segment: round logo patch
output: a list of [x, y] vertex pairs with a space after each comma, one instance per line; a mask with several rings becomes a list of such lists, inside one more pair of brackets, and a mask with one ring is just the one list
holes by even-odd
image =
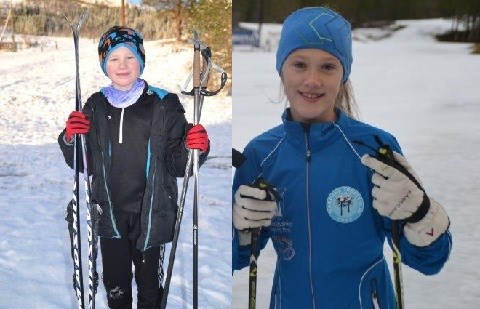
[[363, 199], [361, 195], [356, 189], [346, 186], [342, 186], [333, 190], [329, 195], [327, 199], [327, 211], [331, 218], [336, 221], [340, 223], [349, 223], [354, 221], [358, 219], [362, 213], [364, 209], [364, 203]]

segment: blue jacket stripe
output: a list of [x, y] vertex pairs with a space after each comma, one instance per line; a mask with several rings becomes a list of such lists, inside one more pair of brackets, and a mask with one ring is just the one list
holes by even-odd
[[148, 180], [149, 172], [151, 157], [151, 141], [149, 138], [147, 146], [147, 152], [146, 169], [146, 177]]
[[155, 87], [149, 85], [148, 88], [151, 91], [157, 94], [160, 98], [161, 99], [163, 99], [169, 92], [163, 89]]
[[[154, 191], [154, 186], [151, 187], [153, 187], [151, 196], [150, 201], [149, 215], [148, 222], [148, 226], [147, 231], [144, 248], [144, 251], [146, 251], [148, 247], [148, 245], [151, 229], [152, 211], [153, 207]], [[152, 182], [154, 185], [155, 176], [155, 172], [152, 177]]]

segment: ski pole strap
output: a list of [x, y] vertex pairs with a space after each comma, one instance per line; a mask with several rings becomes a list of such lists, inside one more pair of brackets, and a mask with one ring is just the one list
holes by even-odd
[[[194, 95], [194, 89], [200, 87], [200, 94], [203, 96], [213, 96], [219, 93], [224, 87], [228, 78], [227, 73], [220, 67], [211, 60], [212, 54], [211, 49], [207, 46], [202, 43], [198, 38], [198, 34], [195, 32], [193, 41], [194, 47], [194, 53], [193, 72], [188, 77], [185, 83], [184, 88], [181, 92], [186, 95]], [[213, 90], [207, 90], [207, 87], [206, 87], [209, 74], [212, 68], [217, 72], [220, 73], [220, 85], [217, 89]], [[189, 91], [185, 90], [188, 86], [192, 80], [193, 77], [193, 88]], [[200, 62], [199, 55], [201, 55], [203, 59], [203, 62], [201, 70], [201, 74], [199, 74], [200, 70]]]

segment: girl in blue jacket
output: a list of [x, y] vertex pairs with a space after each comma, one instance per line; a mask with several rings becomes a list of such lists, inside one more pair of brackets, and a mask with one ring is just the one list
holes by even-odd
[[[297, 10], [284, 21], [276, 57], [276, 68], [281, 78], [285, 94], [290, 106], [282, 115], [282, 124], [254, 138], [243, 151], [248, 160], [236, 171], [233, 186], [233, 224], [235, 228], [233, 243], [233, 269], [240, 269], [248, 265], [251, 252], [251, 229], [262, 228], [258, 241], [262, 249], [270, 238], [278, 256], [272, 290], [270, 308], [397, 308], [394, 291], [383, 249], [385, 239], [392, 245], [392, 222], [399, 223], [399, 247], [403, 263], [427, 275], [438, 273], [448, 258], [451, 246], [448, 216], [440, 204], [425, 193], [418, 177], [406, 159], [402, 156], [400, 147], [393, 135], [355, 119], [349, 79], [352, 61], [351, 25], [342, 16], [327, 8], [311, 7]], [[252, 185], [260, 178], [272, 186], [276, 194]], [[392, 150], [390, 161], [379, 155], [379, 148]]]

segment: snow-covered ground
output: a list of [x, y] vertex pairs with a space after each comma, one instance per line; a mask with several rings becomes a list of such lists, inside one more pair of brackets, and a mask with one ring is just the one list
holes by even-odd
[[[399, 21], [405, 28], [382, 40], [373, 40], [368, 37], [381, 37], [384, 33], [370, 29], [360, 29], [355, 32], [356, 41], [353, 46], [354, 60], [351, 77], [362, 120], [395, 134], [404, 152], [422, 179], [427, 191], [444, 205], [450, 216], [453, 245], [451, 256], [441, 273], [435, 276], [427, 277], [407, 267], [403, 268], [405, 308], [425, 309], [434, 308], [479, 308], [480, 298], [480, 219], [478, 208], [480, 197], [480, 87], [480, 55], [470, 55], [471, 44], [438, 43], [434, 40], [433, 35], [451, 27], [450, 21], [441, 20], [423, 20], [419, 21]], [[280, 82], [275, 67], [275, 54], [257, 51], [236, 51], [233, 55], [233, 146], [241, 150], [251, 138], [279, 123], [284, 103], [271, 103], [279, 100]], [[270, 245], [259, 258], [257, 308], [268, 308], [273, 271], [276, 258]], [[233, 308], [246, 308], [248, 301], [248, 269], [235, 272], [233, 282]]]
[[[72, 171], [66, 166], [56, 141], [58, 133], [64, 128], [66, 118], [75, 105], [75, 72], [73, 40], [69, 38], [57, 38], [58, 50], [54, 44], [42, 51], [37, 47], [13, 53], [0, 52], [0, 308], [77, 308], [72, 285], [72, 263], [66, 222], [64, 218], [64, 209], [71, 197]], [[231, 302], [231, 175], [231, 97], [219, 96], [205, 98], [201, 121], [209, 132], [211, 143], [210, 158], [200, 170], [199, 229], [199, 303], [201, 308], [231, 308]], [[180, 93], [191, 67], [193, 48], [188, 46], [163, 45], [159, 42], [146, 42], [146, 67], [143, 76], [150, 84]], [[184, 214], [169, 298], [169, 308], [192, 308], [192, 180]], [[95, 42], [82, 38], [80, 46], [80, 71], [83, 103], [94, 92], [110, 83], [99, 68]], [[82, 233], [84, 270], [88, 269], [85, 204], [81, 198]], [[193, 118], [193, 102], [191, 97], [181, 95], [181, 100], [185, 103], [187, 120]], [[97, 308], [107, 308], [105, 290], [101, 282], [97, 299]], [[164, 264], [168, 262], [169, 245]], [[102, 269], [100, 256], [98, 270]], [[79, 187], [83, 193], [83, 180]]]

